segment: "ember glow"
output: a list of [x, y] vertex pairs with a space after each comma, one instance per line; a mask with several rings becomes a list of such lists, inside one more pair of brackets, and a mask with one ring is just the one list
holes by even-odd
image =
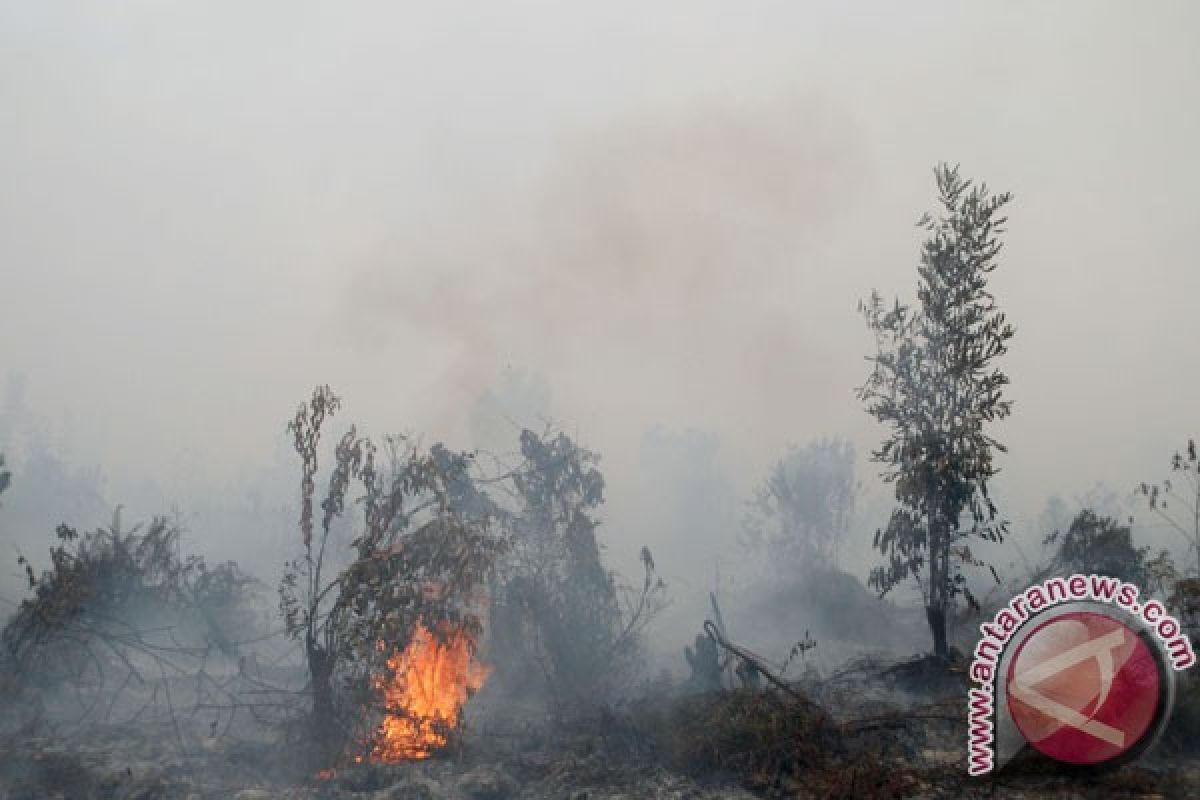
[[393, 762], [426, 758], [447, 744], [449, 735], [458, 725], [462, 708], [469, 697], [482, 686], [491, 669], [475, 660], [473, 639], [463, 631], [452, 632], [442, 643], [424, 626], [418, 626], [408, 646], [387, 660], [387, 673], [376, 685], [384, 695], [386, 715], [377, 732], [370, 759], [377, 761]]

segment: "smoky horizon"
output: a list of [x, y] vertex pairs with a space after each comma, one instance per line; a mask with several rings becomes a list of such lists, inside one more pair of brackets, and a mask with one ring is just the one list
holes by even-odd
[[[993, 431], [1006, 446], [992, 490], [1024, 557], [1034, 558], [1057, 500], [1067, 514], [1091, 504], [1122, 520], [1134, 515], [1138, 543], [1184, 551], [1130, 494], [1140, 482], [1162, 480], [1193, 428], [1199, 390], [1188, 331], [1200, 285], [1192, 254], [1200, 130], [1196, 8], [1183, 2], [1143, 8], [1117, 3], [1010, 4], [988, 9], [940, 3], [858, 5], [849, 15], [838, 3], [679, 4], [653, 9], [625, 2], [568, 9], [537, 1], [490, 7], [374, 4], [351, 11], [304, 3], [2, 5], [0, 86], [8, 122], [0, 128], [0, 257], [5, 265], [0, 317], [4, 452], [14, 477], [0, 509], [0, 541], [39, 557], [58, 520], [94, 528], [120, 503], [132, 518], [177, 513], [191, 547], [275, 576], [299, 496], [284, 424], [316, 384], [331, 384], [347, 403], [337, 423], [358, 423], [366, 434], [411, 433], [455, 448], [514, 453], [519, 429], [551, 421], [598, 455], [607, 486], [599, 536], [616, 569], [634, 575], [641, 546], [653, 550], [683, 618], [702, 608], [739, 559], [746, 505], [788, 448], [837, 437], [852, 447], [858, 492], [837, 562], [860, 580], [879, 559], [869, 539], [885, 523], [892, 496], [869, 457], [883, 436], [855, 394], [868, 376], [873, 340], [856, 308], [873, 291], [911, 303], [922, 235], [915, 221], [935, 204], [934, 164], [959, 163], [965, 176], [1014, 195], [1001, 262], [989, 288], [1017, 331], [1005, 360], [1014, 412]], [[50, 497], [23, 477], [39, 453], [63, 483]], [[21, 577], [13, 567], [0, 593], [17, 600]]]

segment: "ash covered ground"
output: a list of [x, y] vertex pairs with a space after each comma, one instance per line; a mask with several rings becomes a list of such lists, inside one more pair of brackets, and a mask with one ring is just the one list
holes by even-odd
[[[635, 710], [613, 711], [559, 723], [514, 708], [490, 722], [477, 718], [450, 747], [418, 762], [350, 764], [319, 776], [274, 734], [240, 725], [223, 729], [212, 708], [192, 713], [188, 679], [175, 682], [175, 716], [153, 707], [156, 700], [144, 691], [132, 692], [127, 701], [147, 707], [136, 720], [78, 725], [36, 723], [21, 731], [6, 731], [0, 755], [0, 785], [6, 798], [237, 798], [244, 800], [298, 798], [494, 800], [501, 798], [692, 798], [796, 797], [801, 798], [972, 797], [1057, 798], [1096, 797], [1193, 798], [1200, 783], [1200, 763], [1192, 746], [1171, 733], [1157, 752], [1134, 765], [1099, 773], [1064, 772], [1060, 766], [1024, 756], [991, 779], [966, 777], [962, 695], [952, 688], [936, 700], [897, 686], [896, 664], [864, 661], [825, 681], [793, 684], [793, 690], [820, 707], [780, 693], [746, 689], [645, 699]], [[906, 676], [900, 682], [928, 680]]]

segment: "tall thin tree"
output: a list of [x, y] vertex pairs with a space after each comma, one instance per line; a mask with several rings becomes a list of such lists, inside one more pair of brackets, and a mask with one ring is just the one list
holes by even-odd
[[889, 428], [889, 433], [871, 458], [884, 466], [882, 476], [895, 486], [896, 505], [885, 528], [877, 531], [874, 542], [887, 561], [872, 571], [868, 583], [882, 593], [913, 577], [921, 588], [936, 656], [949, 656], [946, 627], [947, 609], [965, 586], [962, 564], [976, 562], [964, 540], [973, 536], [1000, 542], [1007, 527], [988, 494], [988, 482], [997, 472], [993, 454], [1006, 448], [986, 432], [987, 424], [1010, 415], [1011, 402], [1003, 396], [1009, 377], [996, 366], [1014, 332], [988, 289], [988, 278], [998, 265], [1006, 219], [1002, 211], [1012, 198], [1008, 193], [994, 194], [960, 175], [958, 166], [939, 165], [934, 169], [941, 208], [918, 221], [927, 235], [921, 250], [916, 304], [886, 306], [877, 291], [859, 307], [876, 343], [871, 373], [858, 393], [869, 413]]

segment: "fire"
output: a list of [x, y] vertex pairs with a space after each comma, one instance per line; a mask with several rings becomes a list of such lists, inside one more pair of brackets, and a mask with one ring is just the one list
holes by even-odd
[[425, 627], [418, 625], [408, 646], [387, 659], [387, 673], [375, 683], [385, 701], [385, 717], [377, 731], [371, 753], [372, 760], [390, 762], [426, 758], [447, 744], [449, 735], [458, 725], [462, 708], [469, 696], [481, 688], [491, 669], [474, 659], [473, 640], [465, 631], [453, 631], [442, 643]]

